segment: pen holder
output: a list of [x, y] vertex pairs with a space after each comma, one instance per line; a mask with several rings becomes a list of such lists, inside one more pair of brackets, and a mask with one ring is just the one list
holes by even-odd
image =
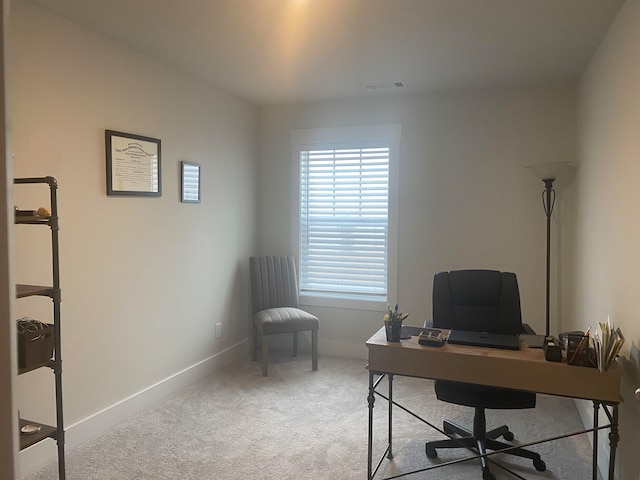
[[385, 322], [385, 327], [386, 337], [388, 342], [399, 342], [401, 338], [401, 332], [402, 322]]
[[590, 337], [587, 335], [569, 333], [566, 338], [566, 346], [567, 362], [569, 365], [580, 366], [593, 367], [595, 366], [593, 349], [590, 348]]

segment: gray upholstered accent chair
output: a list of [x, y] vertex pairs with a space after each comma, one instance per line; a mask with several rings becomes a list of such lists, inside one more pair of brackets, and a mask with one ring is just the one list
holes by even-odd
[[297, 356], [298, 342], [298, 332], [305, 331], [311, 331], [312, 337], [312, 370], [318, 370], [318, 337], [319, 321], [317, 317], [305, 311], [298, 308], [298, 284], [294, 258], [289, 256], [250, 257], [250, 267], [253, 337], [252, 355], [253, 360], [257, 360], [258, 331], [262, 339], [262, 376], [268, 376], [268, 362], [269, 336], [274, 334], [293, 333], [293, 356]]

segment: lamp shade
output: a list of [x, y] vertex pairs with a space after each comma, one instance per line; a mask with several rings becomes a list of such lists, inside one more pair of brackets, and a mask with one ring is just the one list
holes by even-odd
[[560, 162], [544, 163], [527, 166], [527, 167], [534, 175], [538, 176], [541, 180], [553, 179], [557, 179], [561, 175], [563, 171], [569, 168], [569, 161], [562, 161]]

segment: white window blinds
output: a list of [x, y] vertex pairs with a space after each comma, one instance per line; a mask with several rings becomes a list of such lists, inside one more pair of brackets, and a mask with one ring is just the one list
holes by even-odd
[[302, 294], [386, 301], [387, 291], [389, 220], [389, 145], [378, 144], [338, 149], [300, 149], [300, 290]]

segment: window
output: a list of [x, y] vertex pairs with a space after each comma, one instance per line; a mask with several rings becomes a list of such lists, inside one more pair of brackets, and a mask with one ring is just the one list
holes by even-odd
[[310, 300], [332, 299], [331, 305], [335, 305], [335, 299], [387, 303], [390, 293], [395, 291], [395, 215], [392, 207], [396, 204], [392, 184], [395, 179], [394, 159], [397, 155], [399, 128], [391, 126], [338, 129], [308, 130], [294, 132], [294, 154], [299, 172], [298, 209], [298, 230], [297, 241], [299, 249], [300, 292], [302, 299]]

